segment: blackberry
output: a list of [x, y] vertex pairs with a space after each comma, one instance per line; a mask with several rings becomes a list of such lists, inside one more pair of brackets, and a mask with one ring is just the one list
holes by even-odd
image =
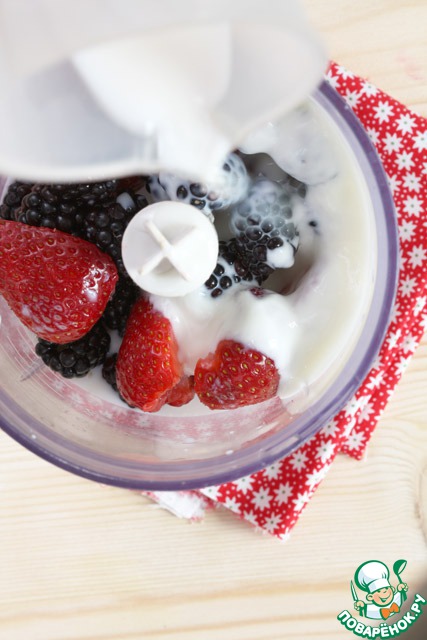
[[89, 183], [80, 183], [41, 185], [39, 186], [47, 188], [54, 194], [61, 198], [62, 201], [78, 203], [82, 206], [89, 207], [109, 202], [116, 196], [119, 190], [119, 181], [115, 179], [106, 181]]
[[102, 370], [102, 377], [112, 388], [119, 396], [121, 400], [125, 403], [131, 408], [136, 408], [131, 405], [123, 398], [118, 389], [116, 377], [116, 366], [118, 353], [114, 353], [106, 358], [103, 365]]
[[248, 266], [255, 278], [263, 280], [276, 268], [286, 268], [292, 266], [299, 243], [299, 233], [293, 217], [293, 204], [292, 197], [289, 192], [284, 186], [270, 180], [262, 179], [253, 184], [245, 201], [237, 205], [232, 212], [230, 225], [232, 231], [236, 236], [237, 242], [243, 255], [248, 257], [249, 261]]
[[44, 186], [38, 185], [29, 194], [25, 196], [20, 207], [15, 213], [15, 219], [19, 222], [32, 226], [45, 227], [58, 230], [75, 235], [80, 235], [83, 221], [83, 216], [81, 212], [80, 204], [69, 200], [66, 198], [63, 199], [60, 191], [52, 190], [50, 186]]
[[215, 187], [185, 180], [169, 173], [161, 172], [158, 177], [154, 176], [147, 182], [147, 187], [155, 201], [161, 201], [167, 199], [190, 204], [202, 211], [212, 220], [215, 212], [229, 207], [244, 197], [248, 187], [248, 178], [245, 165], [239, 156], [233, 153], [227, 157], [222, 169], [219, 184]]
[[36, 184], [28, 194], [23, 198], [21, 206], [15, 213], [15, 220], [33, 226], [40, 226], [57, 229], [80, 237], [83, 224], [84, 213], [90, 207], [99, 206], [108, 202], [112, 202], [117, 192], [118, 184], [117, 179], [104, 182], [77, 184]]
[[141, 291], [139, 288], [129, 277], [121, 276], [118, 281], [113, 295], [107, 305], [103, 315], [103, 319], [107, 327], [112, 330], [117, 330], [120, 336], [124, 335], [126, 325], [131, 309], [138, 298]]
[[110, 336], [102, 322], [98, 322], [84, 337], [74, 342], [63, 344], [56, 344], [39, 338], [35, 350], [36, 354], [42, 359], [44, 363], [54, 371], [60, 373], [64, 378], [82, 377], [88, 374], [90, 370], [103, 363], [110, 347]]
[[215, 269], [209, 278], [205, 283], [205, 287], [210, 291], [210, 295], [214, 298], [219, 296], [234, 285], [239, 283], [260, 284], [254, 277], [248, 267], [249, 259], [244, 255], [235, 238], [225, 241], [220, 241], [218, 259]]
[[117, 353], [114, 353], [106, 358], [103, 364], [102, 371], [102, 376], [105, 381], [118, 393], [118, 389], [116, 379], [116, 371]]
[[122, 259], [121, 246], [122, 239], [126, 228], [130, 221], [137, 212], [147, 206], [148, 202], [144, 196], [127, 191], [118, 196], [119, 202], [115, 201], [106, 205], [97, 206], [88, 211], [84, 216], [81, 237], [95, 244], [103, 251], [112, 257], [116, 264], [119, 274], [123, 275], [127, 275]]
[[2, 203], [0, 206], [0, 218], [7, 220], [15, 220], [15, 214], [21, 205], [24, 197], [31, 191], [33, 184], [16, 181], [11, 183], [5, 195]]

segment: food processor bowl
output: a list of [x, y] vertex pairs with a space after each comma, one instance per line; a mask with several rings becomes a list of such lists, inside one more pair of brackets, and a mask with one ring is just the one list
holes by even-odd
[[[376, 269], [371, 302], [364, 325], [351, 353], [326, 389], [299, 412], [293, 412], [278, 398], [232, 411], [206, 411], [183, 417], [179, 411], [163, 414], [145, 414], [86, 391], [83, 386], [61, 378], [46, 367], [34, 354], [35, 337], [16, 319], [4, 300], [0, 298], [0, 425], [5, 432], [32, 452], [64, 469], [95, 481], [126, 488], [144, 490], [171, 490], [197, 488], [222, 483], [254, 472], [289, 454], [315, 434], [346, 404], [364, 380], [383, 342], [395, 295], [398, 270], [398, 239], [395, 209], [382, 165], [365, 131], [354, 114], [333, 88], [325, 83], [311, 96], [339, 130], [351, 149], [371, 199], [376, 239]], [[6, 179], [1, 179], [0, 190], [4, 189]]]

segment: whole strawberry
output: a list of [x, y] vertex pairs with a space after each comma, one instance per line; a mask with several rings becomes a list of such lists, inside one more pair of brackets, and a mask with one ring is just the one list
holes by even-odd
[[147, 299], [141, 298], [135, 304], [130, 315], [123, 340], [119, 350], [116, 365], [116, 382], [119, 393], [128, 404], [148, 412], [158, 411], [170, 399], [175, 406], [180, 406], [191, 399], [194, 394], [191, 379], [183, 375], [183, 369], [178, 357], [178, 347], [171, 324]]
[[88, 242], [57, 230], [30, 226], [17, 222], [0, 220], [0, 293], [23, 324], [41, 338], [50, 342], [62, 344], [78, 340], [88, 332], [101, 317], [114, 290], [118, 277], [116, 268], [111, 258], [103, 253], [95, 246]]
[[232, 409], [262, 402], [276, 395], [279, 382], [279, 373], [273, 361], [261, 353], [232, 340], [223, 340], [218, 345], [214, 354], [210, 354], [197, 362], [194, 377], [195, 391], [202, 403], [213, 409]]

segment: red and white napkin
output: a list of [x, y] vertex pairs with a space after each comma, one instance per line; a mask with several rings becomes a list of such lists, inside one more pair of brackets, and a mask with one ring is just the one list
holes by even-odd
[[317, 434], [292, 454], [260, 471], [232, 482], [191, 492], [156, 492], [148, 495], [178, 516], [196, 519], [202, 517], [205, 509], [216, 504], [222, 505], [253, 525], [281, 539], [285, 540], [339, 452], [361, 459], [374, 429], [389, 398], [406, 368], [427, 326], [427, 121], [369, 83], [336, 64], [332, 64], [327, 74], [328, 81], [343, 97], [362, 123], [375, 146], [388, 176], [396, 207], [399, 227], [401, 262], [397, 297], [389, 327], [381, 350], [370, 372], [350, 402]]

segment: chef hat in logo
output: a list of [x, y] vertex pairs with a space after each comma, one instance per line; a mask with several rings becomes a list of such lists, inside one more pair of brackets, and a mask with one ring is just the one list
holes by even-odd
[[364, 591], [368, 592], [371, 594], [380, 589], [391, 586], [389, 582], [389, 569], [385, 564], [379, 561], [369, 561], [364, 563], [356, 570], [355, 579], [357, 586]]

